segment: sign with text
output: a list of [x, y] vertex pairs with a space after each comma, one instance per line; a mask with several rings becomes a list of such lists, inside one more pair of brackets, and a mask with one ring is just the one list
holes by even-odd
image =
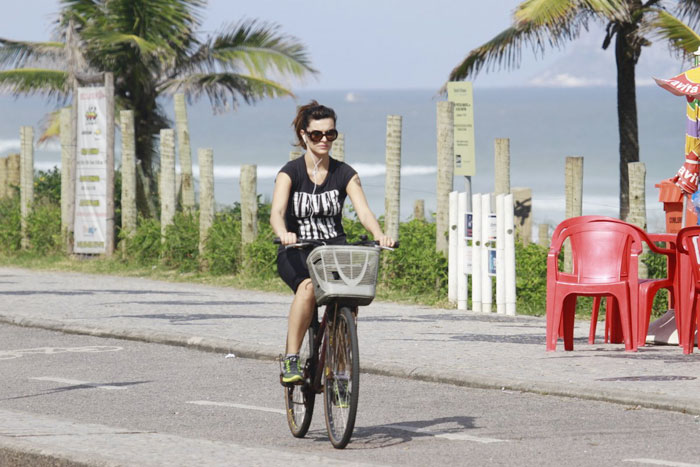
[[75, 219], [74, 230], [74, 253], [99, 254], [106, 252], [106, 238], [107, 190], [106, 179], [107, 175], [106, 138], [106, 93], [104, 87], [78, 88], [77, 99], [77, 129]]
[[448, 100], [454, 103], [454, 175], [470, 176], [475, 175], [476, 170], [475, 157], [474, 119], [473, 108], [473, 97], [472, 82], [461, 81], [459, 82], [448, 82], [447, 86], [448, 96]]

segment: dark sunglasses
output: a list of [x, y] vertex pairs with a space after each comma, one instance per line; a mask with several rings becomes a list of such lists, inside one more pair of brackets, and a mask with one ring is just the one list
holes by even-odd
[[321, 141], [325, 135], [327, 141], [331, 142], [338, 138], [338, 132], [336, 129], [332, 129], [325, 132], [317, 131], [319, 130], [310, 131], [306, 131], [306, 133], [312, 142], [317, 143]]

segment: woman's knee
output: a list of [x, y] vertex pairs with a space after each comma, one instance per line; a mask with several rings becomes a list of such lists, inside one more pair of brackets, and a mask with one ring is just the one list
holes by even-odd
[[311, 301], [315, 303], [314, 289], [312, 283], [310, 279], [306, 279], [301, 282], [297, 289], [296, 295], [300, 298], [307, 302]]

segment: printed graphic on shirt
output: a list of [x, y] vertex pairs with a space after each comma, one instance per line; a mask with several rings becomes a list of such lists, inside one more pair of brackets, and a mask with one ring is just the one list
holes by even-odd
[[340, 215], [342, 209], [339, 199], [339, 192], [337, 189], [317, 194], [313, 194], [304, 192], [295, 192], [292, 199], [294, 216], [297, 218], [299, 229], [299, 236], [303, 238], [324, 239], [332, 238], [338, 235], [336, 228], [334, 216]]

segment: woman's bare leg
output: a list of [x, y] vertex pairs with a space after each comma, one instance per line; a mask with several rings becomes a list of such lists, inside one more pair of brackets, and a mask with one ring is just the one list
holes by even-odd
[[286, 346], [286, 354], [298, 354], [304, 335], [307, 331], [312, 319], [315, 306], [315, 298], [312, 284], [310, 279], [305, 279], [298, 287], [290, 309], [288, 320], [288, 330]]

